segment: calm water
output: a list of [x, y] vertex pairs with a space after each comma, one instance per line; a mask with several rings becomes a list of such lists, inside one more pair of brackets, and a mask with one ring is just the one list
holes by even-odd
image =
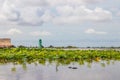
[[[67, 46], [72, 45], [70, 46], [84, 47], [89, 47], [87, 46], [94, 47], [112, 47], [110, 46], [119, 47], [120, 45], [120, 40], [72, 40], [74, 41], [68, 40], [63, 41], [65, 40], [58, 40], [56, 41], [52, 40], [54, 41], [50, 40], [43, 40], [43, 45], [46, 46], [51, 46], [49, 45], [58, 46]], [[12, 43], [17, 46], [21, 45], [30, 46], [38, 46], [38, 40], [34, 41], [30, 40], [32, 41], [29, 40], [27, 41], [13, 41]]]
[[[1, 64], [0, 67], [0, 80], [120, 80], [120, 61], [100, 61], [102, 62], [85, 63], [84, 65], [80, 65], [77, 63], [72, 63], [68, 65], [62, 65], [60, 64], [59, 66], [55, 64], [57, 63], [51, 63], [51, 64], [47, 62], [46, 63], [45, 65], [40, 64], [36, 63], [20, 65], [13, 65], [12, 63], [6, 64]], [[78, 69], [73, 69], [71, 68], [75, 67]]]

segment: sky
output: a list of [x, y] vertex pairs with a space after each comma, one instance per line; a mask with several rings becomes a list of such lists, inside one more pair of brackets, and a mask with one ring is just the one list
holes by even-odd
[[[60, 46], [75, 45], [80, 46], [82, 41], [88, 41], [93, 42], [97, 41], [98, 42], [103, 41], [110, 42], [118, 42], [120, 43], [120, 6], [120, 0], [0, 0], [0, 38], [11, 38], [13, 44], [16, 45], [37, 45], [39, 39], [42, 39], [45, 46], [52, 45]], [[109, 46], [114, 46], [114, 43], [109, 43], [108, 47]], [[120, 46], [120, 44], [116, 43], [115, 47], [116, 46]], [[96, 44], [94, 44], [90, 46], [94, 46]], [[106, 46], [104, 45], [106, 44], [102, 45], [101, 46]], [[97, 44], [96, 42], [97, 46], [99, 46], [98, 44]]]

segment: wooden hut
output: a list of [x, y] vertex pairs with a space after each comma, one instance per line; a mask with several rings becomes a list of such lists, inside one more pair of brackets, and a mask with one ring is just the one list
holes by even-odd
[[11, 39], [7, 38], [0, 38], [0, 48], [12, 47], [13, 45], [11, 43]]

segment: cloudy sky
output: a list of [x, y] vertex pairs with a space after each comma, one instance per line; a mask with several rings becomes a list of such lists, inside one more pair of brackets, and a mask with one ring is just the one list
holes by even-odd
[[[39, 38], [43, 39], [44, 43], [50, 45], [55, 43], [56, 40], [64, 46], [62, 43], [65, 43], [70, 42], [66, 45], [71, 45], [72, 42], [77, 43], [82, 40], [84, 41], [88, 40], [99, 41], [119, 41], [120, 39], [120, 0], [0, 0], [0, 37], [2, 38], [7, 37], [11, 38], [13, 43], [16, 44], [21, 43], [26, 41], [26, 42], [30, 41], [31, 43], [38, 40]], [[32, 43], [37, 46], [37, 41], [36, 43]], [[28, 44], [30, 43], [25, 43]]]

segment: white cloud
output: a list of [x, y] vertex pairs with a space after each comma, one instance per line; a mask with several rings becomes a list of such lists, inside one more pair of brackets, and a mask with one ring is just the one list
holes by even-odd
[[50, 32], [46, 31], [34, 31], [36, 32], [31, 32], [30, 35], [35, 36], [50, 36], [52, 34]]
[[35, 8], [33, 7], [28, 7], [23, 9], [22, 8], [20, 18], [21, 22], [20, 20], [21, 24], [25, 23], [23, 24], [27, 23], [35, 25], [36, 24], [41, 23], [42, 20], [40, 18], [37, 14], [36, 12], [37, 10], [36, 6]]
[[104, 1], [108, 1], [106, 0], [82, 0], [83, 2], [88, 3], [99, 3]]
[[97, 31], [93, 29], [87, 29], [85, 32], [85, 33], [90, 34], [107, 34], [107, 32]]
[[[34, 0], [36, 1], [28, 0], [19, 0], [21, 1], [17, 0], [6, 0], [1, 3], [3, 4], [0, 4], [1, 8], [0, 6], [0, 24], [5, 25], [7, 24], [8, 25], [12, 24], [17, 25], [21, 24], [24, 25], [24, 24], [31, 25], [37, 25], [37, 24], [41, 25], [43, 21], [43, 19], [42, 21], [39, 15], [38, 17], [37, 11], [39, 7], [40, 9], [43, 4], [44, 6], [44, 1], [42, 0]], [[44, 10], [40, 10], [43, 12], [44, 12]], [[24, 8], [23, 6], [24, 4]], [[30, 5], [27, 5], [28, 4]]]
[[32, 7], [37, 6], [46, 6], [47, 4], [48, 3], [44, 0], [33, 0], [35, 1], [31, 0], [18, 0], [15, 2], [19, 5], [18, 6], [26, 7], [27, 6], [34, 6]]
[[100, 22], [104, 21], [102, 22], [107, 21], [108, 21], [112, 19], [112, 13], [108, 11], [101, 8], [96, 8], [93, 10], [90, 9], [84, 6], [74, 7], [68, 5], [66, 6], [61, 6], [56, 8], [57, 11], [59, 15], [58, 17], [57, 15], [53, 21], [54, 23], [61, 24], [78, 24], [82, 22], [87, 22], [85, 21], [92, 22], [97, 21], [97, 22], [101, 21]]
[[107, 0], [51, 0], [53, 1], [49, 0], [46, 0], [48, 4], [50, 4], [52, 6], [65, 5], [75, 5], [88, 4], [99, 3]]
[[10, 19], [16, 19], [18, 16], [16, 12], [17, 9], [16, 9], [14, 4], [10, 4], [12, 3], [6, 0], [3, 4], [1, 9], [0, 12], [0, 18], [3, 19], [7, 19], [5, 20]]
[[120, 11], [115, 15], [120, 16]]
[[54, 17], [53, 18], [54, 15], [48, 10], [47, 10], [43, 13], [45, 14], [41, 16], [41, 19], [45, 22], [51, 22], [51, 21]]
[[9, 30], [8, 30], [6, 34], [9, 35], [13, 35], [22, 34], [22, 31], [18, 29], [14, 28], [13, 28]]
[[[20, 25], [37, 26], [39, 26], [43, 24], [44, 23], [48, 22], [52, 22], [56, 24], [80, 24], [82, 22], [91, 21], [89, 22], [96, 21], [106, 21], [111, 20], [112, 16], [111, 12], [108, 11], [101, 8], [96, 8], [93, 10], [81, 5], [85, 5], [91, 3], [95, 3], [105, 1], [103, 0], [51, 0], [32, 0], [0, 0], [1, 4], [0, 2], [0, 24], [3, 25], [8, 25], [13, 24], [17, 26]], [[51, 5], [53, 6], [50, 6]]]
[[14, 5], [18, 8], [23, 7], [21, 8], [25, 7], [23, 8], [27, 7], [31, 7], [42, 6], [46, 6], [47, 4], [48, 3], [44, 0], [33, 0], [35, 1], [31, 0], [0, 0], [1, 3], [0, 4], [1, 5], [5, 3], [5, 2], [9, 2], [9, 3]]
[[3, 4], [0, 4], [1, 8], [0, 6], [0, 25], [3, 26], [8, 25], [6, 26], [12, 25], [16, 25], [16, 23], [17, 25], [16, 20], [18, 20], [19, 14], [17, 10], [18, 10], [15, 5], [11, 2], [7, 0], [5, 0], [1, 3]]

